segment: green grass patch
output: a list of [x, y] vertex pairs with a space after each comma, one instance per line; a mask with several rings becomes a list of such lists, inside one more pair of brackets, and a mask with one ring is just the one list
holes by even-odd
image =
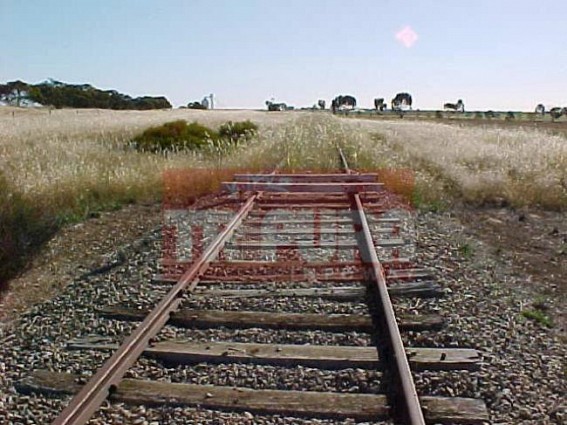
[[553, 328], [553, 322], [551, 318], [542, 311], [538, 309], [534, 308], [535, 309], [524, 310], [520, 313], [524, 318], [535, 321], [541, 325], [549, 328]]
[[440, 213], [448, 210], [449, 206], [443, 199], [431, 197], [430, 195], [424, 193], [420, 186], [415, 187], [412, 194], [411, 198], [412, 206], [418, 210], [426, 212]]
[[553, 321], [547, 313], [549, 309], [548, 298], [544, 295], [537, 295], [531, 303], [533, 308], [529, 309], [522, 310], [521, 314], [523, 317], [536, 322], [543, 326], [550, 328], [553, 327]]
[[133, 204], [139, 201], [144, 202], [157, 202], [161, 197], [162, 188], [158, 179], [155, 179], [155, 185], [151, 191], [145, 190], [143, 191], [139, 188], [134, 186], [126, 187], [120, 185], [112, 187], [98, 187], [94, 186], [79, 187], [74, 190], [57, 194], [59, 207], [54, 215], [59, 226], [60, 225], [71, 224], [80, 222], [86, 219], [98, 217], [103, 212], [120, 210], [124, 205]]
[[466, 242], [464, 243], [460, 243], [458, 247], [459, 252], [463, 257], [467, 258], [471, 258], [474, 252], [473, 246]]

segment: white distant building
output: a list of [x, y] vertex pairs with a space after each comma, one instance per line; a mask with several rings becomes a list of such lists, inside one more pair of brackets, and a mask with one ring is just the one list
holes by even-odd
[[202, 99], [201, 104], [204, 108], [209, 109], [214, 109], [214, 96], [212, 93], [207, 96], [206, 96]]

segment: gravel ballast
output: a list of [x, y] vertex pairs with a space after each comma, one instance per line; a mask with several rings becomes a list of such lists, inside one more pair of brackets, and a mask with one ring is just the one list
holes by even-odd
[[[418, 391], [424, 395], [476, 397], [485, 400], [494, 424], [561, 424], [567, 421], [564, 400], [566, 347], [557, 330], [525, 318], [520, 312], [534, 300], [533, 282], [511, 269], [509, 264], [493, 254], [476, 239], [462, 235], [460, 223], [449, 213], [422, 213], [416, 218], [418, 266], [435, 269], [435, 277], [447, 293], [440, 299], [396, 299], [396, 312], [437, 312], [446, 318], [447, 326], [439, 332], [404, 333], [404, 342], [413, 346], [468, 347], [481, 350], [484, 359], [479, 372], [414, 372]], [[156, 229], [125, 250], [125, 257], [113, 267], [93, 273], [79, 273], [54, 300], [36, 306], [0, 330], [0, 424], [41, 424], [50, 422], [69, 400], [36, 396], [22, 396], [15, 391], [14, 384], [35, 369], [90, 374], [108, 357], [109, 353], [93, 351], [69, 351], [64, 347], [69, 340], [94, 334], [106, 336], [117, 343], [135, 328], [136, 324], [101, 318], [96, 309], [117, 304], [140, 308], [152, 307], [167, 290], [167, 285], [152, 283], [152, 277], [159, 272], [158, 262], [162, 254], [160, 229]], [[349, 369], [337, 373], [296, 367], [292, 368], [244, 365], [213, 365], [201, 364], [168, 368], [152, 360], [142, 359], [127, 373], [132, 377], [150, 377], [177, 382], [207, 383], [278, 389], [292, 389], [305, 382], [304, 388], [317, 391], [379, 392], [380, 376], [378, 372]], [[254, 415], [248, 412], [220, 412], [197, 408], [150, 408], [114, 404], [103, 406], [91, 423], [174, 424], [332, 424], [350, 422], [281, 417], [277, 415]], [[342, 345], [366, 346], [374, 343], [371, 335], [353, 332], [335, 333], [316, 331], [296, 331], [248, 329], [239, 330], [222, 328], [206, 330], [181, 329], [166, 325], [157, 339], [181, 338], [196, 341], [221, 341]], [[329, 313], [364, 313], [364, 303], [289, 298], [249, 299], [240, 300], [188, 301], [186, 307], [196, 307], [278, 311]], [[464, 237], [472, 252], [462, 250]], [[212, 233], [218, 226], [214, 223], [205, 230]], [[550, 301], [549, 314], [558, 306]]]

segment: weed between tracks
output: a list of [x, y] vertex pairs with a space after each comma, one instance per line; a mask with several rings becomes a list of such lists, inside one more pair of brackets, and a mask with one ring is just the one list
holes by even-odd
[[549, 328], [553, 327], [553, 322], [551, 318], [542, 311], [538, 309], [531, 310], [522, 310], [521, 314], [524, 318], [535, 321], [541, 325]]

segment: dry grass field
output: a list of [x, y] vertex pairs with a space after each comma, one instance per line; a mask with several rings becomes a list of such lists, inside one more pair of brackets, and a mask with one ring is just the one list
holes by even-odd
[[[64, 223], [79, 221], [100, 211], [118, 208], [123, 204], [159, 202], [163, 192], [162, 176], [165, 170], [181, 168], [206, 168], [221, 171], [228, 168], [270, 169], [277, 165], [286, 170], [332, 170], [338, 167], [336, 146], [343, 146], [353, 169], [402, 168], [414, 169], [416, 182], [415, 200], [421, 205], [437, 206], [460, 201], [475, 205], [493, 204], [519, 206], [535, 206], [553, 210], [567, 210], [567, 139], [536, 129], [460, 126], [424, 122], [395, 120], [381, 121], [336, 118], [325, 113], [237, 111], [204, 111], [182, 110], [141, 112], [137, 111], [69, 110], [25, 110], [0, 107], [0, 281], [21, 264], [22, 253], [29, 252], [46, 240]], [[132, 137], [147, 127], [179, 119], [216, 126], [227, 121], [251, 120], [260, 126], [259, 135], [252, 141], [227, 153], [210, 154], [182, 153], [163, 155], [137, 152], [128, 145]], [[192, 187], [203, 187], [196, 176]], [[211, 176], [201, 174], [200, 180]], [[215, 186], [208, 184], [204, 191]]]
[[463, 126], [417, 121], [379, 121], [349, 120], [354, 132], [371, 134], [356, 146], [359, 167], [370, 168], [383, 165], [408, 167], [415, 171], [418, 193], [428, 202], [452, 202], [457, 200], [476, 205], [493, 205], [518, 207], [533, 206], [551, 210], [565, 210], [567, 206], [567, 139], [561, 135], [553, 134], [544, 130], [515, 127], [483, 126]]
[[[63, 196], [70, 191], [79, 191], [85, 188], [131, 192], [136, 199], [145, 196], [144, 191], [154, 192], [156, 179], [165, 168], [195, 166], [204, 161], [193, 154], [179, 154], [168, 156], [140, 153], [127, 148], [127, 142], [136, 134], [150, 126], [178, 119], [196, 121], [213, 126], [230, 120], [247, 119], [261, 122], [262, 113], [221, 111], [210, 112], [181, 110], [148, 112], [126, 111], [121, 112], [92, 110], [54, 110], [51, 114], [43, 110], [18, 110], [13, 118], [9, 108], [0, 108], [0, 154], [2, 169], [16, 189], [23, 194], [37, 196], [47, 194], [51, 197]], [[272, 120], [276, 124], [286, 119]]]
[[[0, 108], [0, 283], [21, 265], [22, 253], [31, 251], [40, 246], [64, 223], [76, 222], [105, 210], [118, 208], [122, 205], [135, 202], [150, 203], [159, 201], [163, 192], [162, 175], [164, 171], [173, 168], [222, 167], [221, 157], [210, 156], [206, 157], [191, 153], [178, 153], [174, 155], [160, 155], [138, 152], [127, 145], [133, 136], [150, 126], [178, 119], [195, 120], [213, 126], [232, 120], [246, 119], [261, 122], [265, 114], [253, 111], [245, 112], [217, 111], [213, 112], [184, 110], [143, 112], [124, 111], [120, 112], [92, 110], [43, 110]], [[290, 117], [281, 115], [270, 120], [263, 130], [269, 131], [269, 126], [289, 121]]]

